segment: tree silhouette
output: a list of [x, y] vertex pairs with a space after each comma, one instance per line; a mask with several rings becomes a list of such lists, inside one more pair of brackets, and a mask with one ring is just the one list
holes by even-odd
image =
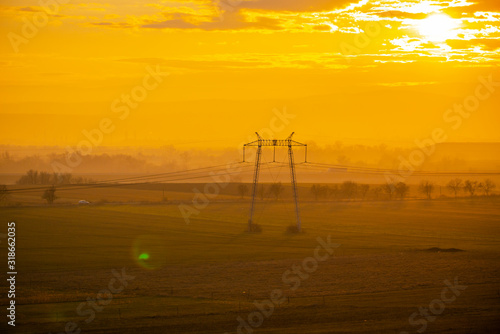
[[456, 179], [450, 180], [447, 185], [447, 188], [454, 193], [455, 197], [456, 199], [458, 194], [463, 185], [463, 183], [461, 179], [457, 178]]
[[385, 183], [387, 184], [382, 185], [382, 191], [387, 195], [389, 200], [391, 200], [395, 191], [396, 187], [395, 187], [394, 183], [390, 182]]
[[[51, 173], [41, 171], [41, 172], [34, 170], [29, 170], [16, 181], [17, 184], [37, 184], [48, 185], [53, 184], [51, 185], [64, 184], [69, 184], [73, 183], [72, 175], [69, 173], [55, 173], [49, 174]], [[85, 178], [88, 182], [89, 184], [92, 180]], [[80, 177], [81, 180], [84, 180], [84, 178]], [[83, 181], [79, 183], [84, 183]]]
[[358, 191], [358, 184], [352, 181], [346, 181], [342, 183], [340, 190], [344, 197], [348, 199], [354, 199]]
[[277, 182], [279, 183], [273, 183], [270, 188], [269, 191], [273, 196], [274, 194], [275, 199], [278, 200], [280, 196], [284, 189], [281, 183], [282, 182]]
[[402, 182], [400, 182], [396, 184], [395, 188], [395, 192], [398, 197], [402, 200], [406, 197], [409, 192], [409, 187], [406, 183]]
[[360, 184], [359, 187], [359, 192], [361, 196], [362, 199], [364, 200], [370, 188], [371, 187], [367, 184]]
[[419, 187], [419, 191], [425, 195], [426, 195], [427, 198], [430, 199], [432, 198], [432, 194], [435, 188], [434, 184], [429, 181], [424, 180], [424, 181], [421, 182]]
[[486, 179], [482, 184], [481, 182], [481, 188], [486, 196], [488, 196], [490, 195], [492, 190], [496, 187], [496, 184], [491, 181], [490, 179]]
[[30, 184], [37, 184], [38, 182], [38, 171], [33, 170], [29, 170], [27, 173], [27, 174], [29, 181]]
[[464, 191], [468, 192], [469, 193], [471, 197], [473, 197], [479, 185], [477, 181], [466, 180], [464, 184]]
[[51, 188], [46, 189], [43, 195], [42, 194], [42, 199], [44, 199], [46, 200], [48, 204], [53, 204], [53, 203], [57, 198], [56, 194], [55, 196], [56, 188], [53, 186], [49, 187]]
[[327, 185], [315, 184], [313, 185], [312, 185], [310, 190], [311, 192], [314, 196], [316, 201], [320, 198], [324, 198], [326, 199], [329, 197], [330, 193], [330, 189]]
[[0, 203], [6, 201], [9, 196], [9, 191], [8, 193], [7, 186], [5, 185], [0, 185]]

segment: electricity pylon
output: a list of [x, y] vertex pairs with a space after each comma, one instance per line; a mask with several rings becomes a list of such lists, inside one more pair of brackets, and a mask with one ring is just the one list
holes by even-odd
[[288, 152], [290, 172], [295, 208], [297, 224], [297, 231], [301, 232], [301, 222], [298, 201], [297, 186], [293, 150], [293, 146], [300, 146], [305, 147], [305, 160], [307, 163], [307, 145], [293, 140], [292, 139], [294, 132], [288, 138], [283, 140], [271, 139], [263, 139], [256, 131], [257, 140], [246, 144], [243, 147], [243, 162], [245, 162], [245, 151], [246, 147], [257, 147], [255, 162], [254, 176], [253, 180], [252, 197], [248, 223], [248, 231], [251, 232], [252, 228], [255, 205], [255, 201], [258, 184], [262, 151], [262, 147], [274, 147], [273, 158], [273, 162], [275, 162], [276, 152], [276, 147], [288, 147]]

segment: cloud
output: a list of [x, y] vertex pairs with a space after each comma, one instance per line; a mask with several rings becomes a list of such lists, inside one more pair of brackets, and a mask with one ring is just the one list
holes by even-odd
[[90, 22], [92, 23], [88, 23], [85, 25], [99, 27], [118, 28], [133, 28], [133, 25], [125, 22]]
[[[312, 12], [329, 11], [341, 8], [352, 3], [356, 3], [358, 1], [348, 0], [257, 0], [255, 1], [249, 1], [243, 2], [234, 8], [260, 9], [262, 10], [281, 11], [304, 12]], [[220, 1], [224, 3], [224, 0]]]
[[375, 15], [381, 18], [387, 18], [406, 19], [424, 19], [428, 15], [424, 13], [411, 13], [400, 11], [394, 10], [392, 11], [373, 12]]
[[202, 56], [193, 56], [188, 59], [184, 58], [180, 59], [146, 58], [134, 58], [120, 59], [116, 61], [122, 62], [148, 64], [157, 64], [170, 70], [174, 69], [202, 71], [226, 69], [275, 69], [282, 68], [305, 69], [314, 69], [318, 68], [327, 69], [332, 69], [347, 68], [348, 66], [344, 64], [338, 64], [342, 60], [340, 56], [330, 56], [326, 57], [322, 54], [312, 53], [277, 54], [248, 53], [250, 54], [217, 54]]
[[213, 55], [214, 56], [189, 59], [173, 59], [151, 58], [137, 58], [121, 59], [118, 61], [122, 62], [139, 63], [159, 65], [170, 68], [185, 69], [209, 70], [227, 68], [269, 68], [273, 67], [273, 62], [265, 61], [265, 57], [258, 57], [254, 58], [244, 57], [238, 57], [238, 60], [234, 60], [235, 56]]
[[433, 81], [429, 82], [398, 82], [380, 83], [376, 84], [380, 86], [395, 87], [399, 87], [404, 86], [402, 87], [413, 86], [432, 85], [438, 84], [438, 82], [436, 81]]
[[495, 51], [500, 49], [500, 39], [473, 39], [471, 40], [447, 40], [447, 44], [454, 49], [471, 49], [478, 46], [482, 48], [481, 49], [489, 51]]
[[[107, 0], [102, 3], [72, 4], [63, 7], [64, 19], [64, 24], [82, 26], [87, 29], [130, 29], [135, 34], [154, 34], [154, 30], [183, 30], [198, 34], [214, 32], [263, 32], [270, 35], [276, 32], [299, 33], [310, 33], [312, 42], [301, 37], [299, 44], [309, 44], [311, 49], [317, 48], [329, 53], [339, 52], [339, 45], [345, 41], [358, 48], [354, 42], [364, 34], [367, 24], [379, 23], [380, 29], [376, 36], [370, 36], [367, 46], [362, 46], [352, 57], [358, 57], [369, 53], [377, 54], [386, 53], [394, 56], [400, 53], [430, 54], [447, 59], [466, 58], [463, 49], [487, 50], [486, 59], [500, 58], [494, 52], [500, 52], [497, 41], [500, 36], [500, 2], [485, 0], [431, 0], [424, 1], [410, 0], [219, 0], [174, 0], [153, 2], [129, 1]], [[448, 13], [460, 24], [453, 35], [452, 40], [431, 43], [428, 38], [419, 34], [419, 21], [437, 11]], [[11, 16], [14, 23], [18, 24], [18, 15], [31, 15], [40, 7], [26, 6], [0, 6], [0, 14]], [[300, 59], [294, 63], [286, 62], [285, 66], [307, 67], [330, 66], [327, 62], [312, 63], [310, 59]], [[247, 64], [206, 62], [203, 68], [222, 66], [245, 66]], [[268, 62], [259, 62], [257, 66], [267, 66]], [[177, 61], [173, 66], [185, 66]], [[331, 49], [323, 48], [327, 43]]]
[[42, 11], [41, 9], [33, 7], [23, 7], [18, 9], [19, 11], [30, 12], [38, 12]]

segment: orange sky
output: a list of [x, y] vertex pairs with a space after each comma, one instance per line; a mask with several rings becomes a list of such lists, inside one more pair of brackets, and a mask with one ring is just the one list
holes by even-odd
[[[276, 136], [283, 137], [293, 130], [301, 141], [411, 142], [428, 136], [437, 127], [445, 129], [449, 141], [500, 141], [499, 86], [479, 87], [484, 97], [471, 113], [461, 117], [449, 109], [477, 93], [480, 77], [500, 81], [500, 73], [497, 69], [500, 44], [500, 3], [496, 1], [439, 1], [253, 0], [185, 0], [163, 1], [95, 0], [91, 2], [62, 0], [56, 6], [54, 1], [7, 0], [0, 5], [0, 68], [0, 144], [75, 145], [85, 137], [82, 131], [99, 128], [103, 119], [110, 120], [109, 131], [103, 135], [102, 145], [153, 145], [232, 146], [246, 140], [254, 131], [270, 127], [279, 109], [294, 115], [282, 126], [276, 126]], [[126, 105], [122, 97], [133, 92], [140, 98]], [[151, 69], [161, 73], [152, 76]]]

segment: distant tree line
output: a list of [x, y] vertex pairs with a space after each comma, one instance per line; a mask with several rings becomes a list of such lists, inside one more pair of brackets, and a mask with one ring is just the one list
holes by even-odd
[[[488, 196], [492, 195], [493, 190], [496, 188], [496, 184], [490, 179], [486, 179], [482, 182], [474, 180], [463, 180], [459, 178], [456, 178], [451, 180], [447, 183], [446, 188], [457, 198], [462, 191], [464, 194], [473, 197], [482, 191], [483, 196]], [[436, 188], [435, 184], [429, 181], [425, 180], [420, 183], [419, 188], [419, 192], [427, 197], [425, 198], [431, 199], [432, 195]]]
[[[58, 198], [55, 193], [56, 193], [56, 187], [53, 185], [46, 189], [40, 198], [44, 199], [49, 204], [53, 204], [54, 201]], [[0, 185], [0, 204], [6, 202], [10, 196], [9, 190], [8, 190], [6, 185]]]
[[[257, 189], [257, 194], [262, 201], [265, 197], [272, 196], [275, 200], [279, 200], [284, 190], [284, 187], [281, 182], [271, 183], [267, 188], [263, 183]], [[237, 190], [241, 198], [243, 198], [248, 194], [251, 188], [249, 185], [242, 183], [238, 185]]]
[[394, 184], [393, 183], [389, 183], [379, 186], [371, 186], [367, 184], [362, 184], [352, 181], [346, 181], [340, 184], [329, 185], [321, 184], [313, 184], [310, 189], [311, 192], [316, 200], [321, 199], [326, 200], [330, 199], [337, 200], [364, 200], [370, 197], [377, 200], [382, 199], [388, 199], [390, 200], [394, 198], [404, 199], [409, 194], [409, 186], [402, 182]]
[[[377, 200], [388, 199], [388, 200], [397, 199], [404, 199], [408, 196], [410, 187], [405, 183], [401, 182], [393, 184], [389, 183], [379, 186], [371, 186], [367, 184], [358, 183], [353, 181], [346, 181], [340, 184], [313, 184], [310, 188], [310, 192], [316, 201], [319, 200], [364, 200], [370, 197]], [[256, 197], [262, 200], [269, 197], [279, 201], [285, 189], [281, 182], [269, 184], [259, 184], [256, 193]], [[241, 183], [237, 187], [237, 192], [241, 199], [250, 194], [252, 185]]]
[[94, 179], [83, 177], [75, 177], [69, 173], [51, 173], [42, 171], [32, 170], [32, 169], [28, 171], [17, 180], [15, 184], [22, 185], [50, 185], [73, 184], [84, 184], [95, 183]]
[[467, 180], [463, 181], [458, 178], [452, 180], [447, 184], [447, 188], [453, 193], [456, 198], [461, 190], [472, 197], [477, 194], [478, 190], [482, 192], [484, 196], [491, 196], [492, 192], [496, 187], [496, 185], [493, 181], [489, 179], [485, 179], [483, 182]]
[[315, 199], [316, 200], [322, 199], [325, 200], [332, 199], [336, 200], [341, 199], [353, 200], [357, 198], [364, 199], [371, 187], [367, 184], [359, 184], [355, 182], [351, 181], [346, 181], [339, 185], [337, 184], [330, 185], [322, 184], [313, 184], [310, 189], [311, 192]]
[[[310, 187], [310, 191], [316, 200], [327, 200], [331, 199], [336, 200], [356, 200], [354, 199], [365, 200], [369, 195], [372, 199], [379, 200], [390, 200], [397, 199], [402, 200], [408, 197], [410, 193], [410, 186], [403, 182], [391, 182], [378, 186], [371, 186], [367, 184], [359, 184], [353, 181], [346, 181], [342, 183], [330, 185], [326, 184], [314, 184]], [[493, 191], [497, 186], [492, 180], [487, 179], [482, 182], [469, 180], [463, 181], [457, 178], [449, 181], [446, 187], [457, 198], [461, 191], [472, 197], [476, 195], [480, 192], [485, 196], [491, 196]], [[428, 180], [423, 180], [418, 186], [418, 192], [427, 199], [432, 199], [437, 187], [434, 183]]]

